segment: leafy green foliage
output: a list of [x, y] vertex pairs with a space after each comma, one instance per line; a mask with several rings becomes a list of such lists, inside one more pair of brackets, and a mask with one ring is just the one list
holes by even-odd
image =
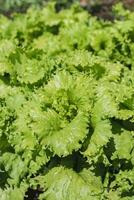
[[14, 12], [24, 12], [31, 6], [36, 7], [40, 7], [44, 5], [45, 5], [50, 2], [56, 2], [56, 6], [58, 10], [63, 8], [68, 7], [73, 3], [75, 2], [79, 2], [79, 0], [0, 0], [0, 12], [8, 15], [12, 14]]
[[41, 4], [42, 2], [43, 4], [43, 0], [1, 0], [0, 3], [0, 10], [1, 12], [5, 11], [3, 12], [8, 12], [15, 11], [24, 10], [30, 5], [35, 5], [37, 6]]
[[[104, 21], [92, 16], [75, 4], [69, 9], [63, 10], [57, 13], [55, 10], [55, 4], [52, 3], [42, 9], [36, 8], [30, 8], [26, 14], [14, 14], [13, 18], [9, 19], [3, 16], [0, 17], [0, 198], [3, 200], [14, 200], [17, 195], [18, 200], [31, 198], [32, 199], [36, 198], [46, 200], [88, 200], [92, 199], [99, 200], [116, 200], [134, 199], [134, 96], [134, 61], [133, 57], [134, 51], [134, 13], [129, 11], [124, 10], [119, 6], [115, 8], [117, 19], [113, 22]], [[35, 192], [35, 196], [30, 197], [29, 191]]]
[[45, 176], [41, 176], [34, 180], [33, 179], [33, 184], [42, 183], [47, 190], [46, 193], [41, 194], [41, 199], [56, 199], [60, 198], [62, 200], [66, 199], [65, 200], [69, 199], [69, 200], [78, 198], [82, 200], [89, 200], [93, 198], [96, 200], [101, 198], [99, 196], [103, 191], [103, 189], [101, 183], [100, 178], [94, 177], [95, 176], [91, 172], [86, 169], [82, 170], [80, 173], [76, 173], [70, 169], [68, 169], [61, 167], [55, 167]]

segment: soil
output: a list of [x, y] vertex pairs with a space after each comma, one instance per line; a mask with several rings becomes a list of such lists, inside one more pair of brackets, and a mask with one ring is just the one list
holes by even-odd
[[134, 0], [121, 0], [123, 1], [115, 0], [98, 0], [100, 1], [94, 0], [95, 1], [89, 0], [80, 0], [80, 3], [83, 8], [84, 6], [84, 8], [89, 10], [89, 12], [98, 17], [101, 18], [109, 20], [113, 20], [114, 18], [112, 11], [112, 6], [119, 2], [122, 2], [125, 8], [129, 9], [133, 11], [134, 11]]

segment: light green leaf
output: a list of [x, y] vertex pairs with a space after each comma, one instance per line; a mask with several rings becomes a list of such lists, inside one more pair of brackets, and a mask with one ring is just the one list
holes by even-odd
[[44, 176], [40, 176], [34, 179], [46, 189], [46, 190], [47, 191], [40, 195], [40, 199], [58, 200], [70, 200], [74, 199], [81, 200], [90, 200], [95, 199], [93, 200], [98, 200], [101, 198], [97, 195], [99, 195], [103, 192], [103, 188], [99, 177], [94, 176], [92, 172], [91, 173], [89, 169], [84, 169], [79, 173], [74, 172], [72, 169], [68, 169], [61, 167], [56, 167], [51, 170]]

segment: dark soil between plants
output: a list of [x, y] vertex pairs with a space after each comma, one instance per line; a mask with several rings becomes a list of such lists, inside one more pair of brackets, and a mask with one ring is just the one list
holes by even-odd
[[129, 9], [130, 10], [134, 11], [134, 0], [121, 0], [123, 1], [115, 0], [108, 0], [92, 1], [93, 2], [95, 2], [91, 4], [91, 2], [90, 0], [81, 0], [80, 2], [81, 6], [88, 10], [89, 12], [95, 16], [108, 20], [113, 20], [114, 18], [114, 14], [113, 16], [112, 9], [113, 5], [115, 5], [117, 3], [122, 2], [125, 8]]

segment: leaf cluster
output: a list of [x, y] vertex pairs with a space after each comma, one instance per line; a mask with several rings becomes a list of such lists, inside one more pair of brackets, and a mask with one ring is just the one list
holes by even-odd
[[[118, 7], [116, 9], [119, 18], [113, 22], [104, 21], [90, 15], [76, 4], [73, 5], [71, 9], [66, 9], [57, 13], [55, 10], [55, 5], [52, 3], [42, 9], [34, 8], [29, 9], [26, 14], [14, 14], [13, 18], [9, 19], [3, 16], [0, 17], [0, 196], [1, 200], [21, 200], [29, 198], [33, 199], [36, 198], [44, 200], [121, 200], [134, 199], [134, 79], [134, 13]], [[36, 196], [32, 197], [30, 191]]]

